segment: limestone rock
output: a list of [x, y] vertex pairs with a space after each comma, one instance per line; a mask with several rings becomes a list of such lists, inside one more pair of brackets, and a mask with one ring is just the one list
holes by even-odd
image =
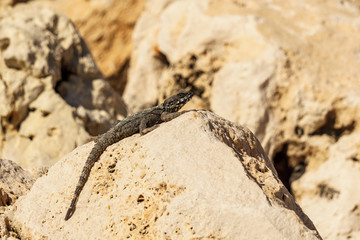
[[19, 166], [10, 160], [0, 159], [0, 206], [8, 206], [13, 204], [20, 196], [24, 195], [28, 192], [35, 181], [35, 178], [28, 172], [24, 170]]
[[125, 107], [120, 97], [102, 76], [95, 63], [89, 51], [73, 25], [67, 18], [48, 9], [23, 5], [7, 10], [0, 19], [0, 116], [2, 127], [0, 131], [0, 156], [11, 159], [26, 167], [33, 167], [53, 164], [62, 156], [76, 147], [86, 142], [90, 135], [96, 135], [104, 131], [117, 119], [126, 114]]
[[47, 176], [39, 178], [27, 196], [16, 202], [16, 209], [12, 220], [15, 228], [22, 238], [79, 239], [198, 239], [202, 238], [225, 239], [321, 239], [311, 221], [296, 204], [293, 198], [279, 180], [273, 167], [256, 138], [248, 129], [232, 123], [206, 111], [193, 111], [185, 114], [143, 136], [135, 135], [125, 139], [109, 147], [94, 166], [89, 179], [82, 192], [75, 213], [68, 221], [64, 221], [65, 214], [86, 158], [93, 145], [92, 143], [82, 146], [66, 156], [50, 168]]
[[0, 8], [10, 7], [15, 5], [19, 3], [26, 2], [30, 1], [28, 0], [3, 0], [1, 1], [0, 2]]
[[14, 204], [19, 197], [24, 195], [28, 192], [35, 181], [36, 177], [24, 170], [19, 166], [15, 163], [9, 160], [0, 159], [0, 239], [12, 240], [15, 239], [20, 239], [16, 232], [13, 231], [11, 224], [7, 215], [5, 214], [10, 210], [10, 206]]
[[94, 58], [105, 77], [109, 78], [112, 86], [121, 93], [122, 93], [126, 83], [127, 75], [127, 70], [129, 66], [129, 62], [132, 49], [132, 34], [136, 22], [145, 5], [145, 0], [113, 0], [109, 1], [85, 0], [57, 0], [56, 9], [60, 10], [66, 14], [72, 20], [92, 52]]
[[16, 240], [20, 239], [19, 235], [16, 232], [12, 231], [10, 223], [8, 217], [7, 217], [1, 213], [1, 208], [0, 211], [0, 239], [9, 240]]
[[[330, 146], [329, 152], [330, 152], [328, 160], [318, 166], [309, 168], [301, 178], [292, 184], [295, 196], [303, 208], [317, 224], [318, 229], [321, 233], [324, 239], [360, 239], [360, 230], [359, 226], [360, 218], [360, 193], [358, 189], [360, 178], [359, 172], [360, 166], [359, 167], [360, 154], [358, 150], [360, 146], [360, 138], [358, 134], [357, 136], [344, 136], [337, 142]], [[337, 231], [332, 230], [337, 228]]]
[[9, 211], [11, 207], [19, 197], [24, 195], [28, 192], [35, 181], [37, 177], [24, 170], [19, 166], [15, 163], [9, 160], [0, 159], [0, 239], [11, 240], [16, 239], [20, 239], [16, 232], [13, 231], [13, 230], [6, 211]]
[[[251, 74], [251, 70], [246, 71], [246, 65], [257, 64], [256, 72], [259, 74], [255, 78], [260, 86], [271, 76], [276, 68], [277, 58], [283, 54], [276, 45], [266, 40], [257, 29], [261, 21], [254, 16], [249, 15], [245, 16], [233, 14], [221, 15], [215, 17], [208, 13], [211, 9], [211, 4], [206, 1], [175, 1], [168, 4], [164, 1], [150, 1], [138, 22], [134, 34], [134, 48], [129, 76], [129, 80], [124, 93], [124, 98], [131, 110], [136, 111], [163, 99], [169, 96], [179, 89], [190, 88], [198, 97], [193, 107], [211, 109], [236, 121], [256, 124], [254, 131], [258, 134], [256, 130], [266, 111], [266, 105], [261, 104], [261, 93], [253, 95], [249, 94], [254, 98], [252, 102], [242, 101], [237, 92], [231, 93], [231, 89], [242, 89], [241, 82], [252, 86], [245, 81], [247, 76], [242, 81], [238, 81], [239, 74]], [[248, 118], [240, 119], [244, 115], [237, 104], [241, 101], [247, 111], [249, 107], [255, 108]], [[256, 112], [258, 106], [262, 107], [263, 115]], [[231, 75], [226, 77], [229, 84], [224, 84], [224, 74]], [[246, 64], [239, 70], [235, 68], [242, 63]], [[237, 86], [231, 86], [234, 81], [238, 82]], [[254, 91], [259, 88], [254, 83]], [[231, 101], [232, 97], [239, 100]], [[224, 101], [224, 96], [229, 99]], [[233, 69], [228, 73], [233, 65]]]
[[11, 211], [11, 207], [20, 196], [26, 195], [34, 183], [37, 177], [24, 170], [18, 165], [12, 161], [3, 159], [0, 159], [0, 239], [11, 240], [20, 239], [17, 233], [13, 231], [11, 224], [7, 215], [7, 211]]

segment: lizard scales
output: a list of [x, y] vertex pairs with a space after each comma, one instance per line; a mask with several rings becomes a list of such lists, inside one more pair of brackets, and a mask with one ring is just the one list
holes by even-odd
[[165, 100], [162, 104], [143, 110], [128, 117], [123, 120], [115, 122], [117, 123], [105, 133], [97, 137], [95, 144], [88, 157], [84, 166], [74, 193], [74, 195], [65, 217], [66, 221], [74, 214], [77, 201], [84, 186], [87, 181], [92, 167], [106, 149], [109, 146], [121, 140], [137, 133], [145, 134], [156, 128], [160, 123], [172, 120], [181, 114], [183, 112], [178, 112], [182, 106], [186, 104], [191, 99], [194, 94], [190, 91], [181, 91]]

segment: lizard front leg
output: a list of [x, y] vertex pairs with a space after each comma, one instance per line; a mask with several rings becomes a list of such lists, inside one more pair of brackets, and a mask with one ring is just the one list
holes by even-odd
[[[149, 119], [145, 117], [140, 122], [139, 131], [141, 136], [155, 129], [160, 125], [158, 124], [154, 124], [148, 128], [147, 125], [152, 120], [154, 119]], [[156, 121], [157, 123], [166, 122], [171, 120], [188, 111], [183, 111], [181, 112], [175, 112], [171, 113], [167, 112], [163, 112], [159, 117], [161, 121]]]
[[184, 113], [189, 112], [187, 111], [184, 111], [180, 112], [172, 112], [174, 113], [167, 112], [163, 112], [161, 115], [161, 120], [165, 122], [170, 121], [179, 116], [183, 114]]

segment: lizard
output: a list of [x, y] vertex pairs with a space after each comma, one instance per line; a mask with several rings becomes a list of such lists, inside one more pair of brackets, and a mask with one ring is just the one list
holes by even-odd
[[165, 100], [162, 104], [140, 111], [122, 120], [118, 120], [109, 130], [95, 139], [95, 144], [87, 158], [74, 193], [72, 200], [65, 217], [65, 221], [72, 217], [75, 211], [77, 201], [83, 188], [89, 177], [91, 169], [107, 147], [123, 139], [131, 136], [137, 133], [143, 135], [155, 129], [160, 123], [170, 121], [185, 112], [177, 112], [192, 98], [193, 94], [191, 91], [182, 90]]

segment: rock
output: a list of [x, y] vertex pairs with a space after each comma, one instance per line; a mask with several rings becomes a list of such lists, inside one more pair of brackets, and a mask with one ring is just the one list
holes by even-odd
[[16, 5], [16, 4], [24, 2], [28, 2], [28, 0], [2, 0], [0, 3], [0, 8], [10, 7]]
[[[273, 127], [270, 125], [266, 126], [264, 123], [269, 122], [269, 104], [262, 90], [266, 91], [269, 83], [276, 68], [276, 60], [273, 50], [269, 50], [254, 60], [229, 63], [222, 67], [214, 77], [213, 84], [211, 91], [210, 106], [213, 111], [230, 120], [240, 123], [244, 123], [254, 132], [256, 136], [263, 140], [268, 128]], [[250, 78], [252, 83], [249, 84]]]
[[[202, 4], [198, 2], [173, 2], [167, 5], [166, 1], [153, 1], [148, 4], [146, 9], [138, 21], [133, 35], [134, 41], [134, 49], [131, 60], [131, 67], [129, 71], [129, 78], [123, 96], [131, 112], [135, 112], [162, 100], [181, 88], [187, 87], [186, 82], [190, 82], [198, 87], [192, 87], [193, 92], [203, 98], [199, 93], [205, 92], [203, 86], [218, 68], [221, 61], [216, 61], [212, 64], [207, 64], [214, 61], [204, 51], [204, 47], [200, 43], [206, 36], [191, 34], [199, 32], [199, 28], [204, 28], [204, 25], [196, 24], [193, 22], [204, 23], [212, 19], [203, 15], [198, 6]], [[194, 62], [198, 59], [200, 54], [204, 55], [201, 67], [197, 68]], [[204, 106], [203, 100], [194, 98], [199, 104], [193, 107]], [[216, 25], [211, 23], [205, 26], [215, 27], [213, 29], [209, 28], [209, 33], [216, 29]], [[185, 31], [182, 35], [178, 35], [184, 30]], [[194, 22], [188, 20], [194, 18]], [[197, 84], [192, 82], [198, 80]]]
[[12, 231], [11, 226], [9, 220], [6, 216], [2, 215], [1, 211], [0, 214], [0, 238], [6, 240], [13, 240], [20, 239], [20, 238], [16, 232]]
[[[296, 198], [304, 209], [317, 224], [317, 226], [324, 239], [360, 239], [360, 232], [358, 223], [360, 222], [360, 213], [359, 204], [360, 194], [357, 190], [360, 179], [359, 170], [359, 165], [360, 153], [354, 149], [359, 149], [360, 145], [360, 138], [358, 134], [357, 136], [344, 136], [337, 142], [330, 146], [328, 160], [317, 166], [311, 166], [304, 174], [304, 175], [292, 184]], [[337, 231], [332, 230], [337, 228]]]
[[110, 79], [110, 83], [118, 92], [122, 93], [126, 83], [127, 77], [127, 70], [129, 66], [130, 57], [132, 50], [132, 34], [136, 22], [145, 5], [145, 0], [139, 0], [135, 1], [131, 0], [92, 1], [82, 0], [61, 0], [57, 1], [56, 8], [68, 15], [78, 29], [81, 35], [89, 47], [100, 69], [105, 76]]
[[[237, 104], [240, 100], [237, 92], [229, 94], [232, 89], [242, 89], [241, 85], [229, 87], [231, 82], [246, 82], [238, 80], [239, 70], [230, 76], [227, 76], [229, 84], [224, 84], [223, 76], [226, 70], [220, 71], [234, 65], [248, 62], [248, 66], [255, 62], [258, 66], [256, 78], [270, 77], [276, 68], [276, 61], [278, 56], [283, 56], [277, 45], [268, 42], [257, 29], [260, 20], [253, 16], [228, 15], [213, 17], [206, 12], [212, 8], [204, 2], [178, 1], [166, 5], [164, 1], [152, 1], [139, 20], [134, 33], [134, 48], [129, 76], [129, 80], [124, 93], [124, 98], [132, 112], [162, 100], [180, 89], [189, 88], [199, 97], [193, 107], [211, 109], [227, 116], [231, 116], [231, 120], [247, 120], [246, 123], [253, 124], [263, 120], [256, 116], [245, 119], [238, 119], [244, 115]], [[261, 105], [265, 113], [266, 107], [262, 103], [256, 104], [261, 96], [259, 93], [252, 103], [242, 101], [246, 110], [250, 107], [255, 108], [249, 116], [258, 115], [255, 106]], [[229, 105], [223, 103], [224, 96], [228, 98], [237, 98], [237, 101], [226, 101]], [[258, 80], [259, 84], [268, 79]], [[254, 91], [259, 88], [254, 83]]]
[[87, 144], [78, 148], [51, 167], [47, 175], [39, 178], [27, 196], [16, 202], [16, 208], [12, 220], [15, 228], [22, 238], [77, 239], [126, 239], [188, 239], [192, 238], [239, 239], [321, 239], [310, 219], [305, 215], [278, 178], [273, 166], [266, 156], [256, 137], [246, 128], [232, 123], [206, 111], [194, 111], [185, 114], [143, 136], [135, 135], [125, 139], [109, 147], [94, 166], [89, 179], [80, 196], [75, 213], [67, 222], [63, 220], [86, 158], [94, 143]]
[[35, 177], [28, 172], [24, 170], [19, 166], [15, 163], [9, 160], [0, 159], [0, 206], [8, 206], [14, 204], [18, 197], [24, 195], [28, 192], [35, 181]]
[[10, 206], [14, 204], [19, 197], [25, 195], [29, 191], [31, 187], [34, 183], [37, 177], [24, 170], [19, 166], [15, 163], [9, 160], [0, 159], [0, 239], [12, 240], [15, 239], [20, 239], [16, 232], [13, 231], [11, 224], [8, 217], [6, 213], [10, 210]]
[[90, 135], [96, 135], [105, 131], [117, 119], [127, 114], [121, 98], [110, 86], [98, 69], [89, 51], [73, 25], [67, 18], [48, 9], [21, 5], [8, 9], [0, 20], [0, 114], [2, 130], [0, 132], [0, 153], [2, 157], [12, 159], [24, 167], [36, 167], [53, 164], [62, 156], [76, 147], [86, 142]]
[[[230, 120], [247, 126], [254, 132], [261, 142], [287, 188], [291, 190], [299, 200], [321, 233], [330, 239], [353, 237], [359, 236], [357, 212], [357, 204], [360, 200], [358, 194], [341, 195], [354, 190], [350, 184], [360, 177], [352, 168], [359, 168], [359, 162], [348, 160], [360, 158], [347, 156], [359, 151], [358, 143], [360, 113], [359, 52], [360, 31], [359, 4], [354, 1], [328, 1], [317, 4], [312, 1], [273, 2], [263, 1], [149, 1], [135, 28], [134, 37], [134, 48], [128, 82], [123, 96], [132, 112], [158, 102], [180, 89], [192, 90], [195, 94], [192, 108], [208, 109]], [[341, 193], [338, 198], [318, 201], [323, 184]], [[335, 168], [326, 174], [318, 174], [333, 165], [345, 167], [349, 172]], [[347, 139], [354, 144], [345, 145], [343, 138]], [[323, 215], [324, 209], [333, 209]]]

